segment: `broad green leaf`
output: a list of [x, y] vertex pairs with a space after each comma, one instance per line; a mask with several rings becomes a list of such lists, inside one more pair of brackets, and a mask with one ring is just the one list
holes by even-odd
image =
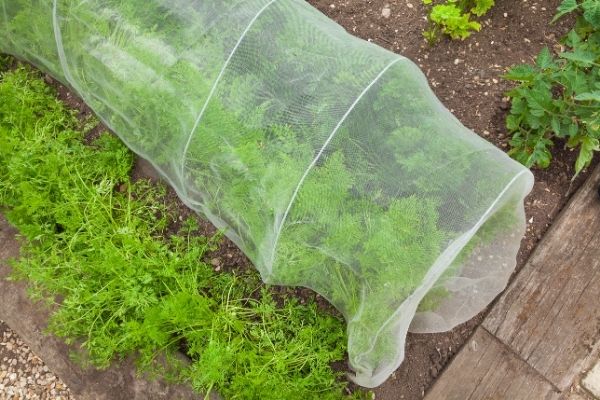
[[512, 100], [511, 114], [515, 114], [517, 115], [521, 114], [526, 111], [526, 104], [521, 97], [517, 97]]
[[552, 103], [552, 92], [547, 88], [539, 84], [537, 84], [530, 92], [526, 99], [529, 106], [533, 115], [540, 117], [547, 113], [551, 113]]
[[542, 168], [547, 168], [550, 164], [552, 156], [548, 148], [552, 143], [550, 140], [542, 137], [538, 139], [534, 146], [533, 150], [526, 161], [525, 165], [529, 167], [536, 165]]
[[578, 5], [576, 0], [563, 0], [563, 2], [561, 3], [557, 9], [557, 13], [554, 17], [551, 22], [553, 23], [554, 22], [566, 14], [567, 14], [577, 9]]
[[526, 114], [524, 120], [526, 125], [535, 130], [537, 130], [542, 126], [543, 126], [542, 120], [546, 119], [545, 115], [535, 115], [530, 109], [530, 113]]
[[582, 117], [582, 122], [586, 127], [588, 136], [595, 138], [600, 139], [600, 107], [599, 110], [586, 117]]
[[528, 160], [530, 154], [523, 147], [515, 145], [514, 143], [511, 143], [512, 148], [508, 151], [508, 155], [527, 167], [529, 168], [533, 165], [527, 165]]
[[583, 64], [585, 66], [590, 66], [594, 64], [598, 55], [593, 52], [588, 50], [577, 49], [573, 52], [564, 52], [559, 54], [560, 57], [565, 59]]
[[584, 101], [593, 101], [600, 102], [600, 90], [591, 92], [583, 93], [582, 93], [574, 97], [575, 100]]
[[536, 74], [536, 70], [533, 66], [524, 64], [522, 65], [518, 65], [511, 68], [504, 76], [505, 79], [513, 80], [517, 81], [530, 82], [535, 78]]
[[573, 137], [576, 136], [579, 131], [579, 125], [575, 122], [571, 121], [568, 126], [568, 135]]
[[514, 131], [518, 129], [520, 124], [520, 118], [516, 115], [508, 115], [506, 119], [506, 125], [508, 130], [510, 131]]
[[592, 138], [588, 136], [582, 136], [580, 140], [581, 146], [578, 158], [577, 157], [575, 168], [575, 177], [586, 167], [590, 165], [595, 151], [600, 151], [600, 143], [598, 139]]
[[583, 15], [586, 21], [590, 23], [596, 30], [600, 29], [600, 0], [585, 0], [582, 4], [583, 11], [584, 11]]
[[540, 52], [537, 57], [536, 60], [536, 65], [541, 69], [546, 69], [554, 65], [553, 60], [553, 58], [548, 48], [549, 47], [544, 47]]
[[553, 131], [556, 135], [560, 136], [561, 130], [559, 117], [553, 116], [551, 120], [551, 126]]
[[581, 38], [575, 29], [572, 29], [567, 35], [565, 39], [565, 44], [569, 46], [570, 47], [576, 47], [580, 42], [581, 44]]
[[557, 80], [564, 88], [564, 96], [568, 97], [578, 93], [583, 93], [591, 91], [588, 81], [585, 74], [576, 69], [571, 69], [563, 71], [557, 78]]
[[576, 135], [569, 138], [566, 143], [566, 146], [571, 149], [576, 147], [580, 144], [581, 138], [581, 136], [580, 135]]

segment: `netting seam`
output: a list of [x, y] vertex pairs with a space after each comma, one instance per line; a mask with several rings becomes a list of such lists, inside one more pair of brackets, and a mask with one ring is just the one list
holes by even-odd
[[66, 58], [66, 54], [64, 50], [64, 47], [58, 19], [57, 0], [53, 0], [52, 18], [54, 35], [57, 48], [57, 51], [61, 67], [66, 80], [77, 92], [81, 93], [77, 88], [75, 84], [68, 65]]
[[366, 94], [393, 65], [399, 61], [406, 58], [400, 57], [394, 60], [387, 65], [363, 90], [351, 105], [334, 128], [313, 160], [312, 161], [307, 168], [300, 179], [291, 197], [288, 205], [278, 226], [273, 245], [270, 262], [268, 266], [270, 271], [272, 271], [276, 250], [283, 226], [287, 218], [300, 189], [311, 170], [316, 164], [335, 135], [345, 121], [355, 108], [360, 101]]
[[184, 171], [188, 150], [195, 132], [205, 112], [207, 107], [215, 92], [218, 85], [237, 50], [253, 25], [264, 11], [277, 0], [272, 0], [264, 6], [258, 12], [249, 23], [248, 25], [241, 35], [225, 62], [213, 85], [205, 102], [199, 113], [189, 134], [182, 155], [182, 159], [180, 171], [181, 177], [181, 183], [183, 191], [187, 196], [187, 190], [183, 181]]

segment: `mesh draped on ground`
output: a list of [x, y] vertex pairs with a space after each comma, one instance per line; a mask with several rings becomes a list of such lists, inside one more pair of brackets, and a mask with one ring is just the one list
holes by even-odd
[[74, 89], [128, 146], [155, 165], [189, 207], [204, 214], [246, 253], [267, 283], [308, 286], [324, 296], [342, 312], [348, 323], [349, 359], [356, 383], [370, 387], [380, 385], [403, 360], [406, 331], [433, 332], [450, 329], [483, 309], [504, 287], [514, 267], [515, 257], [524, 228], [523, 200], [534, 180], [528, 171], [460, 124], [436, 99], [420, 70], [410, 60], [353, 37], [302, 0], [122, 0], [0, 0], [0, 50], [31, 62]]

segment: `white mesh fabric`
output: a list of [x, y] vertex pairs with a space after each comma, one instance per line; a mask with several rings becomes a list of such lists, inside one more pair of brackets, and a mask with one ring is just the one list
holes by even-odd
[[74, 89], [98, 115], [135, 152], [152, 162], [188, 206], [204, 214], [245, 252], [269, 284], [308, 286], [324, 296], [342, 312], [348, 322], [349, 360], [356, 383], [370, 388], [381, 384], [403, 360], [405, 336], [410, 326], [416, 332], [445, 331], [479, 313], [504, 287], [513, 269], [524, 226], [523, 199], [534, 181], [531, 173], [462, 125], [437, 101], [420, 70], [409, 60], [354, 37], [302, 0], [53, 0], [0, 0], [0, 50], [34, 63]]

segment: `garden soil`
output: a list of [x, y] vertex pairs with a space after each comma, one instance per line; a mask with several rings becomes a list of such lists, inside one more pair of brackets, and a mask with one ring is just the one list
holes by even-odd
[[[419, 65], [426, 75], [435, 93], [445, 105], [463, 124], [505, 151], [509, 149], [507, 133], [504, 122], [510, 104], [504, 93], [513, 85], [501, 77], [514, 64], [533, 62], [536, 54], [545, 46], [560, 52], [559, 38], [567, 32], [573, 21], [568, 19], [549, 25], [560, 1], [500, 0], [487, 16], [481, 19], [482, 31], [463, 41], [451, 41], [442, 37], [433, 47], [424, 40], [422, 33], [427, 27], [426, 10], [419, 0], [310, 0], [309, 2], [340, 24], [352, 34], [410, 58]], [[389, 380], [373, 391], [377, 400], [421, 400], [428, 389], [483, 319], [485, 312], [449, 332], [434, 334], [408, 334], [405, 361]], [[551, 167], [546, 170], [534, 170], [536, 182], [532, 192], [526, 200], [527, 231], [519, 253], [517, 271], [522, 267], [539, 241], [567, 201], [589, 174], [589, 170], [584, 172], [575, 180], [571, 181], [576, 154], [557, 142]], [[234, 244], [225, 239], [218, 250], [208, 255], [206, 260], [217, 270], [225, 270], [252, 268], [248, 260]], [[61, 99], [80, 112], [80, 116], [83, 120], [92, 113], [80, 99], [48, 77], [47, 81], [52, 83], [58, 88]], [[273, 288], [281, 296], [294, 295], [304, 299], [315, 296], [308, 289]], [[147, 163], [139, 161], [134, 172], [135, 177], [149, 177], [158, 178]], [[182, 219], [191, 214], [177, 199], [171, 190], [169, 199]], [[207, 222], [201, 222], [206, 234], [212, 234], [216, 230]], [[90, 132], [88, 139], [97, 136], [103, 128], [97, 128]], [[329, 307], [323, 299], [317, 299], [322, 307]]]

